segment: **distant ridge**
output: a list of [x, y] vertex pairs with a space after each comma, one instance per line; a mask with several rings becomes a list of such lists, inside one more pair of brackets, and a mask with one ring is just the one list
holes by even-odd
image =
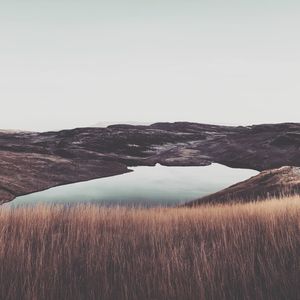
[[105, 128], [112, 125], [132, 125], [137, 126], [141, 125], [146, 126], [150, 125], [155, 122], [147, 122], [129, 121], [119, 121], [115, 122], [111, 121], [102, 121], [90, 126], [93, 127], [100, 127]]

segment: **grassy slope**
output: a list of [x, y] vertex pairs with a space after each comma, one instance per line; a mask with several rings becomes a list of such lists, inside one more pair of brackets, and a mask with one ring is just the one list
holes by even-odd
[[79, 207], [68, 210], [58, 207], [21, 208], [14, 211], [4, 209], [0, 210], [0, 299], [140, 299], [300, 299], [300, 198], [295, 198], [254, 203], [194, 208], [138, 209], [86, 207]]

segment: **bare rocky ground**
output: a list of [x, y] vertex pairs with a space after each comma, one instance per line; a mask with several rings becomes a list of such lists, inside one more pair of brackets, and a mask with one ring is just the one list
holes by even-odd
[[[300, 123], [270, 124], [242, 127], [221, 126], [181, 122], [174, 123], [157, 123], [149, 126], [113, 125], [106, 128], [81, 128], [56, 132], [18, 132], [0, 131], [0, 202], [4, 203], [13, 199], [17, 196], [64, 184], [120, 174], [128, 172], [128, 166], [154, 165], [158, 163], [168, 166], [197, 166], [208, 165], [214, 162], [233, 167], [254, 169], [260, 171], [274, 169], [284, 166], [291, 166], [300, 167]], [[264, 181], [257, 180], [257, 188], [261, 187], [262, 196], [265, 192]], [[292, 174], [279, 171], [281, 177], [287, 178]], [[247, 190], [246, 195], [259, 195], [259, 193]], [[300, 176], [296, 171], [297, 175], [295, 180], [300, 182]], [[285, 183], [289, 180], [282, 180], [281, 189]]]

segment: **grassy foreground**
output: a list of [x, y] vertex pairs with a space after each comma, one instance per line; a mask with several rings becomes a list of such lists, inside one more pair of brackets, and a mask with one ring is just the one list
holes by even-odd
[[21, 208], [14, 210], [0, 209], [0, 299], [86, 299], [128, 299], [132, 300], [161, 299], [300, 299], [300, 198], [295, 197], [290, 199], [274, 200], [257, 203], [191, 208], [134, 209], [89, 207], [81, 206], [67, 210], [61, 207], [51, 207]]

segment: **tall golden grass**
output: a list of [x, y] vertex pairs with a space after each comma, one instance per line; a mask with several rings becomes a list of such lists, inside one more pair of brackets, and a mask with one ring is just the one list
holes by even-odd
[[300, 299], [300, 197], [245, 204], [208, 206], [196, 208], [157, 208], [153, 209], [105, 208], [94, 206], [81, 206], [70, 208], [44, 206], [13, 209], [1, 208], [0, 216], [0, 299], [73, 299], [128, 299], [132, 300], [163, 299]]

